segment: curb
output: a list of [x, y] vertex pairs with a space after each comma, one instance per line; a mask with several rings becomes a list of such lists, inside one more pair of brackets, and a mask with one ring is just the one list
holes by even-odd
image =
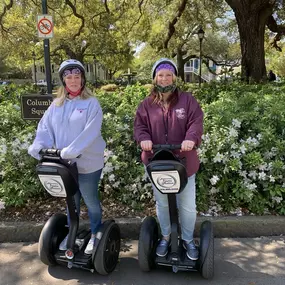
[[[213, 223], [214, 231], [214, 236], [217, 238], [250, 238], [264, 236], [276, 236], [285, 235], [285, 217], [279, 216], [243, 216], [239, 217], [235, 216], [229, 216], [225, 217], [197, 217], [197, 218], [194, 236], [199, 238], [199, 232], [201, 224], [204, 220], [209, 220]], [[7, 242], [37, 242], [44, 224], [45, 223], [23, 222], [0, 222], [0, 243]], [[139, 218], [115, 218], [116, 223], [119, 225], [121, 232], [121, 238], [138, 239], [139, 237], [140, 226], [143, 219]], [[85, 220], [80, 222], [80, 226], [88, 227], [89, 222]]]

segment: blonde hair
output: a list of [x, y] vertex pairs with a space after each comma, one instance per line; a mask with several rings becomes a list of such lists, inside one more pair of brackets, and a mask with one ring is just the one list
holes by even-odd
[[[155, 91], [155, 87], [154, 87], [151, 93], [152, 93], [153, 97], [153, 103], [156, 104], [160, 104], [158, 103], [162, 102], [163, 98], [162, 93], [157, 91]], [[177, 78], [175, 74], [172, 74], [173, 84], [176, 83]], [[153, 80], [153, 85], [155, 86], [157, 83], [157, 74], [156, 74]]]
[[[65, 86], [61, 86], [58, 90], [57, 93], [56, 99], [57, 97], [57, 99], [55, 103], [56, 106], [62, 106], [66, 98], [67, 93], [65, 88], [63, 87]], [[80, 95], [80, 98], [83, 99], [87, 99], [94, 96], [91, 91], [90, 89], [85, 86]]]

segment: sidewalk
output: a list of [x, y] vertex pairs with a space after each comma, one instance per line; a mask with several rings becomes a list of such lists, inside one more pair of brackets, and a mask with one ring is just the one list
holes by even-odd
[[[245, 237], [250, 238], [264, 236], [276, 236], [285, 235], [285, 217], [281, 216], [229, 216], [225, 217], [197, 217], [195, 236], [199, 238], [199, 231], [201, 223], [205, 220], [209, 220], [212, 221], [214, 229], [214, 236], [217, 238], [232, 238]], [[0, 243], [7, 242], [33, 242], [38, 241], [39, 236], [44, 223], [22, 222], [0, 222]], [[115, 220], [118, 224], [121, 230], [121, 234], [122, 238], [134, 239], [138, 239], [140, 227], [142, 219], [138, 218], [115, 218]], [[88, 222], [84, 220], [85, 221], [81, 221], [81, 225], [88, 227]]]
[[233, 238], [215, 239], [215, 261], [214, 276], [213, 280], [204, 280], [198, 272], [183, 272], [173, 273], [171, 269], [163, 268], [159, 268], [155, 269], [150, 272], [142, 272], [139, 267], [138, 260], [138, 240], [122, 240], [121, 245], [120, 258], [116, 268], [110, 275], [104, 276], [78, 269], [69, 269], [63, 266], [47, 266], [40, 261], [38, 255], [38, 243], [0, 243], [0, 285], [29, 285], [33, 284], [48, 285], [89, 285], [93, 284], [116, 285], [187, 285], [191, 284], [198, 285], [285, 285], [285, 245], [283, 237], [263, 237], [261, 238], [247, 238], [235, 239]]

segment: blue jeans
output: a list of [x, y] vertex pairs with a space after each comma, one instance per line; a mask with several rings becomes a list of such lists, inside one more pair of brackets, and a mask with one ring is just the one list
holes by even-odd
[[[179, 218], [181, 226], [182, 238], [184, 241], [189, 242], [193, 239], [193, 234], [195, 226], [196, 218], [196, 195], [195, 174], [187, 178], [188, 182], [186, 186], [182, 192], [176, 195], [176, 199], [179, 213]], [[156, 211], [158, 219], [160, 224], [161, 232], [163, 236], [169, 236], [171, 232], [171, 226], [170, 222], [169, 211], [168, 198], [166, 194], [163, 194], [156, 189], [156, 187], [152, 186], [154, 192], [156, 203]]]
[[[88, 213], [90, 221], [91, 231], [92, 234], [96, 234], [101, 224], [102, 215], [102, 211], [100, 201], [98, 195], [98, 186], [100, 179], [102, 168], [92, 173], [84, 174], [79, 174], [78, 177], [79, 187], [80, 191], [77, 192], [74, 197], [77, 211], [78, 215], [80, 214], [80, 201], [82, 196], [88, 209]], [[69, 214], [67, 209], [68, 219], [69, 224]]]

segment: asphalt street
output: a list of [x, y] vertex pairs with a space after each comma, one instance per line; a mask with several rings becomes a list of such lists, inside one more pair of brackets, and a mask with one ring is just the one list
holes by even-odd
[[120, 256], [119, 262], [114, 272], [107, 276], [101, 276], [97, 274], [77, 269], [70, 269], [58, 266], [53, 267], [49, 267], [41, 263], [37, 254], [37, 243], [4, 243], [0, 244], [0, 285], [48, 285], [52, 284], [71, 285], [85, 285], [89, 284], [104, 285], [141, 285], [145, 284], [152, 285], [185, 284], [205, 285], [209, 284], [214, 285], [281, 285], [285, 284], [285, 238], [279, 236], [277, 237], [243, 238], [223, 238], [215, 239], [215, 275], [213, 281], [203, 280], [198, 273], [182, 272], [174, 273], [170, 270], [162, 269], [157, 269], [147, 273], [141, 272], [138, 265], [137, 258], [137, 240], [123, 241]]

